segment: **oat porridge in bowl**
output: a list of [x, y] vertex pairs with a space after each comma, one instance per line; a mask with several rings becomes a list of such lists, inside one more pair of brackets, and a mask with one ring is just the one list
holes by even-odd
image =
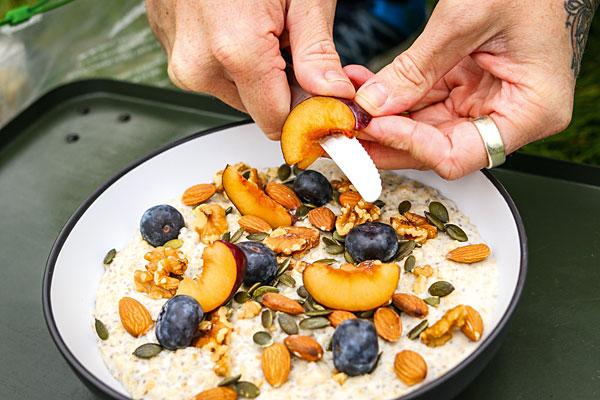
[[[325, 399], [330, 398], [371, 399], [414, 398], [440, 393], [440, 397], [455, 395], [492, 356], [516, 303], [524, 277], [524, 236], [510, 199], [503, 197], [484, 174], [449, 183], [428, 173], [414, 171], [382, 172], [383, 192], [378, 202], [365, 202], [332, 162], [322, 158], [305, 170], [296, 169], [254, 152], [244, 157], [244, 145], [266, 148], [253, 126], [245, 125], [187, 141], [161, 152], [108, 184], [68, 223], [51, 256], [45, 282], [44, 303], [50, 331], [66, 359], [82, 378], [114, 398], [183, 399]], [[183, 178], [159, 171], [166, 165], [186, 165], [181, 161], [234, 133], [245, 136], [232, 151], [213, 160], [196, 160], [203, 173], [182, 172]], [[87, 234], [95, 231], [101, 242], [90, 246]], [[94, 273], [71, 275], [76, 264]], [[477, 201], [462, 192], [470, 188]]]

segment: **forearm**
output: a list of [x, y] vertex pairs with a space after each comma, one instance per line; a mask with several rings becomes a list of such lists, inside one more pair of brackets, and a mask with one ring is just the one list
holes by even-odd
[[578, 75], [580, 68], [582, 58], [590, 28], [594, 15], [600, 4], [600, 0], [565, 0], [564, 4], [567, 15], [566, 26], [569, 31], [569, 35], [573, 52], [571, 60], [571, 68], [575, 77]]

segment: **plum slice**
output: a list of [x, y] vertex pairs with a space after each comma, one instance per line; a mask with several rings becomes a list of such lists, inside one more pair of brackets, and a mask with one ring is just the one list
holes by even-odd
[[328, 135], [341, 134], [350, 137], [356, 136], [358, 130], [365, 129], [372, 117], [352, 100], [321, 96], [305, 98], [295, 106], [287, 117], [282, 130], [281, 143], [283, 155], [287, 164], [292, 165], [296, 164], [300, 168], [305, 169], [324, 153], [318, 140]]

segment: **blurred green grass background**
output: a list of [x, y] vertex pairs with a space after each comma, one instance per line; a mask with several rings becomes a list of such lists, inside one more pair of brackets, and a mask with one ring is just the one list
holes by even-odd
[[[600, 165], [600, 30], [600, 15], [596, 15], [591, 28], [580, 74], [577, 83], [575, 95], [575, 103], [572, 121], [570, 125], [565, 131], [553, 136], [528, 145], [521, 149], [521, 152], [581, 163]], [[6, 11], [23, 4], [35, 4], [35, 0], [0, 0], [0, 16], [4, 15]], [[436, 0], [428, 0], [430, 4], [434, 4]], [[66, 36], [64, 40], [70, 40]]]

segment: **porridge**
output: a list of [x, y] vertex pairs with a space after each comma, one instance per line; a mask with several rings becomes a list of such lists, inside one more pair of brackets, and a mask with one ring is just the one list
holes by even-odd
[[319, 160], [309, 171], [292, 171], [286, 165], [261, 172], [240, 163], [216, 174], [214, 184], [200, 184], [186, 190], [181, 198], [147, 210], [131, 242], [105, 258], [106, 270], [98, 287], [94, 315], [100, 352], [111, 373], [134, 398], [163, 399], [229, 399], [258, 397], [262, 399], [374, 399], [399, 397], [443, 375], [474, 351], [487, 327], [493, 326], [498, 289], [498, 272], [490, 251], [466, 216], [436, 190], [390, 172], [382, 172], [383, 194], [376, 203], [364, 202], [331, 161]]

